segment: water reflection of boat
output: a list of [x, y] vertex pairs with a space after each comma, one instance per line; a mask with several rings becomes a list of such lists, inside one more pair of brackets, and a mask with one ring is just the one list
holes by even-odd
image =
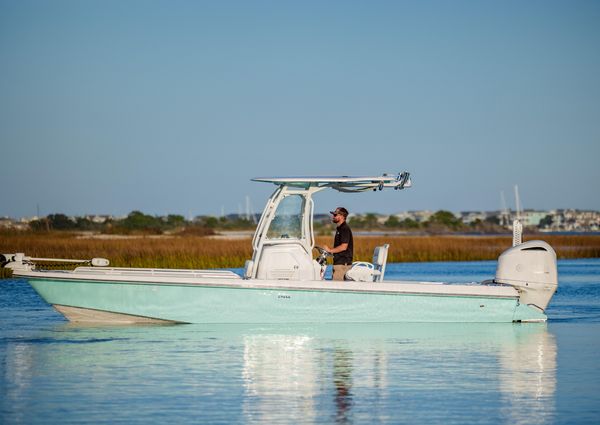
[[[353, 406], [365, 399], [373, 403], [370, 414], [380, 417], [381, 422], [389, 421], [390, 400], [395, 400], [401, 393], [414, 394], [435, 392], [453, 394], [464, 397], [464, 391], [472, 392], [500, 390], [500, 415], [510, 418], [510, 423], [550, 423], [554, 410], [554, 394], [556, 387], [556, 345], [553, 335], [549, 334], [544, 326], [447, 324], [438, 325], [418, 324], [407, 326], [357, 326], [353, 325], [305, 330], [298, 333], [279, 333], [275, 330], [249, 334], [244, 337], [244, 378], [247, 394], [253, 396], [244, 403], [246, 414], [262, 422], [285, 423], [291, 410], [311, 421], [320, 414], [313, 401], [327, 396], [335, 407], [335, 422], [344, 423], [354, 415]], [[288, 406], [289, 410], [276, 408], [283, 405]]]
[[[306, 422], [316, 422], [325, 417], [330, 422], [361, 422], [367, 411], [373, 421], [410, 423], [416, 408], [421, 416], [434, 395], [444, 400], [453, 415], [473, 414], [474, 409], [503, 418], [509, 423], [550, 423], [553, 414], [556, 385], [556, 342], [544, 324], [348, 324], [321, 326], [264, 326], [206, 325], [109, 328], [82, 327], [67, 325], [36, 333], [32, 338], [14, 340], [6, 345], [6, 379], [10, 380], [4, 400], [38, 414], [45, 404], [28, 405], [32, 391], [39, 395], [37, 386], [42, 376], [48, 391], [60, 393], [65, 382], [69, 383], [68, 393], [77, 394], [82, 404], [118, 400], [121, 394], [138, 394], [149, 399], [166, 397], [165, 392], [196, 394], [203, 399], [212, 395], [222, 401], [231, 393], [240, 394], [242, 421], [262, 423], [293, 423], [300, 417]], [[465, 404], [476, 394], [489, 394], [486, 405], [476, 406]], [[97, 415], [106, 414], [101, 408]]]
[[552, 423], [554, 415], [554, 396], [556, 389], [556, 360], [557, 354], [556, 345], [553, 335], [546, 332], [541, 332], [530, 334], [516, 334], [517, 341], [513, 346], [504, 346], [498, 357], [503, 373], [499, 375], [500, 379], [500, 392], [506, 403], [504, 414], [511, 424], [526, 424], [530, 425]]

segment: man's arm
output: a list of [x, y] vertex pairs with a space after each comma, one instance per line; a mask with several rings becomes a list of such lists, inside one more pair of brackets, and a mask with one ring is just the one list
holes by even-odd
[[348, 246], [348, 243], [343, 243], [338, 246], [334, 248], [329, 248], [326, 244], [324, 247], [325, 250], [332, 254], [339, 253], [344, 251], [347, 250]]

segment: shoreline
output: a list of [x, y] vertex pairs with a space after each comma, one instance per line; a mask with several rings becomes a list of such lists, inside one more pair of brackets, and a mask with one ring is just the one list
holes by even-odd
[[[88, 239], [93, 240], [120, 240], [143, 239], [171, 239], [195, 237], [194, 235], [186, 235], [174, 233], [152, 234], [113, 234], [90, 231], [78, 231], [74, 232], [64, 231], [52, 231], [47, 233], [41, 232], [37, 233], [29, 232], [15, 232], [9, 233], [7, 237], [18, 236], [25, 236], [42, 237], [50, 235], [68, 237], [84, 240]], [[449, 238], [512, 238], [512, 233], [463, 233], [465, 232], [447, 233], [406, 232], [396, 231], [380, 231], [376, 230], [370, 231], [358, 230], [353, 232], [354, 237], [367, 238], [385, 237], [394, 238], [430, 237]], [[255, 232], [254, 230], [220, 230], [211, 235], [199, 236], [206, 239], [227, 240], [235, 240], [252, 239]], [[527, 232], [523, 235], [530, 240], [540, 238], [559, 236], [588, 237], [600, 236], [600, 232]], [[315, 234], [315, 238], [329, 237], [333, 237], [334, 231], [325, 233]]]

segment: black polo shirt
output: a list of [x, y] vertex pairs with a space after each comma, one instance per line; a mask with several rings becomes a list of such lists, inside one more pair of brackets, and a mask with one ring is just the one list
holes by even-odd
[[336, 228], [336, 231], [334, 241], [334, 248], [344, 243], [348, 243], [348, 247], [346, 250], [339, 253], [335, 253], [333, 256], [333, 265], [341, 265], [346, 264], [351, 265], [353, 260], [353, 238], [351, 230], [349, 226], [345, 222]]

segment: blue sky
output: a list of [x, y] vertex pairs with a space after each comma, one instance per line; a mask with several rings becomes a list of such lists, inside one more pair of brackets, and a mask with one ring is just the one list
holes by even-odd
[[0, 179], [4, 193], [0, 198], [0, 215], [23, 216], [61, 212], [68, 214], [124, 214], [136, 209], [152, 214], [180, 213], [186, 216], [238, 211], [249, 195], [254, 211], [260, 211], [274, 186], [249, 181], [254, 176], [305, 175], [368, 175], [409, 170], [415, 186], [407, 191], [344, 195], [330, 192], [317, 196], [317, 212], [343, 204], [352, 212], [395, 212], [410, 209], [489, 210], [501, 208], [500, 191], [504, 190], [509, 206], [513, 207], [512, 186], [518, 184], [524, 208], [563, 208], [600, 209], [600, 19], [600, 1], [413, 1], [338, 2], [224, 1], [0, 1]]

